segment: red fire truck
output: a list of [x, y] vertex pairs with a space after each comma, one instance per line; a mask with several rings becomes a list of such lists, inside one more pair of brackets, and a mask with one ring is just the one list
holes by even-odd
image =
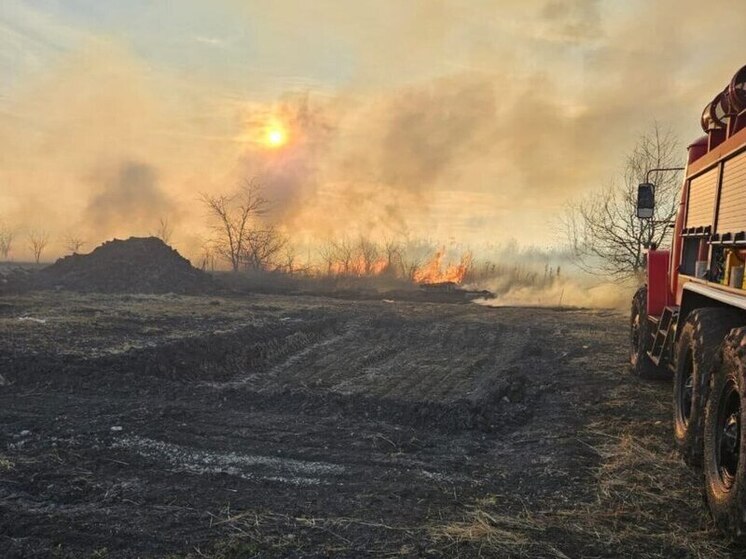
[[[676, 444], [687, 463], [704, 468], [707, 501], [717, 526], [733, 538], [746, 538], [746, 283], [743, 278], [746, 258], [746, 65], [704, 110], [701, 121], [705, 135], [689, 146], [683, 187], [670, 250], [657, 250], [653, 247], [648, 251], [647, 284], [638, 290], [632, 301], [630, 328], [632, 368], [638, 376], [649, 378], [674, 375], [674, 434]], [[653, 219], [655, 186], [646, 182], [638, 188], [637, 213], [641, 219]]]

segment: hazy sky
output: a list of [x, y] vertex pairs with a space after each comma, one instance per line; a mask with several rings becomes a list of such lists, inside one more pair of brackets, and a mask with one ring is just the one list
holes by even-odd
[[[189, 254], [206, 234], [197, 193], [229, 191], [244, 177], [259, 176], [274, 204], [273, 219], [300, 241], [361, 234], [388, 236], [402, 233], [474, 244], [512, 237], [523, 243], [558, 244], [555, 218], [567, 201], [614, 179], [636, 137], [655, 120], [679, 134], [684, 145], [697, 136], [700, 110], [746, 61], [746, 7], [736, 1], [458, 0], [287, 0], [121, 0], [3, 0], [0, 9], [0, 219], [22, 229], [46, 228], [58, 242], [50, 252], [61, 253], [60, 239], [73, 233], [96, 243], [108, 237], [149, 233], [163, 216], [175, 224], [175, 243]], [[286, 131], [288, 143], [278, 148], [263, 142], [266, 128], [276, 124]]]

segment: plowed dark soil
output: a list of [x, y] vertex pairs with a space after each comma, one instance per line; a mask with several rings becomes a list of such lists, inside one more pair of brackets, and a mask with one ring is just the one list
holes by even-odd
[[670, 445], [669, 384], [637, 382], [626, 370], [626, 317], [611, 311], [533, 309], [269, 296], [235, 298], [39, 293], [0, 299], [0, 555], [4, 557], [424, 557], [719, 557], [738, 556], [714, 532], [699, 495], [698, 475], [679, 462]]

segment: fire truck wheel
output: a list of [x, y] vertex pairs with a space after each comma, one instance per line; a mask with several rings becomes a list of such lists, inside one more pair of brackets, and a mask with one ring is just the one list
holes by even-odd
[[730, 330], [744, 323], [738, 313], [722, 308], [701, 308], [689, 313], [678, 341], [673, 393], [673, 410], [674, 440], [679, 451], [687, 463], [693, 466], [700, 466], [702, 462], [704, 423], [704, 413], [708, 395], [711, 375], [721, 343]]
[[664, 376], [659, 368], [652, 362], [647, 354], [647, 342], [651, 335], [649, 322], [647, 319], [647, 286], [642, 286], [637, 291], [632, 300], [630, 320], [630, 361], [633, 372], [636, 376], [645, 379], [658, 379]]
[[721, 353], [722, 357], [713, 373], [710, 396], [706, 408], [703, 458], [706, 496], [709, 507], [717, 527], [734, 540], [743, 541], [746, 536], [746, 458], [740, 459], [740, 452], [744, 446], [742, 428], [746, 423], [746, 328], [739, 328], [731, 331], [724, 341]]

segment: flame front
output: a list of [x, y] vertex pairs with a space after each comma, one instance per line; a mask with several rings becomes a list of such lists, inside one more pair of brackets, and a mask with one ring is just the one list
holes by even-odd
[[441, 249], [435, 253], [432, 259], [414, 274], [414, 279], [417, 283], [426, 284], [430, 284], [447, 282], [462, 283], [472, 266], [472, 254], [468, 251], [462, 255], [458, 264], [448, 264], [443, 267], [443, 259], [445, 250]]

